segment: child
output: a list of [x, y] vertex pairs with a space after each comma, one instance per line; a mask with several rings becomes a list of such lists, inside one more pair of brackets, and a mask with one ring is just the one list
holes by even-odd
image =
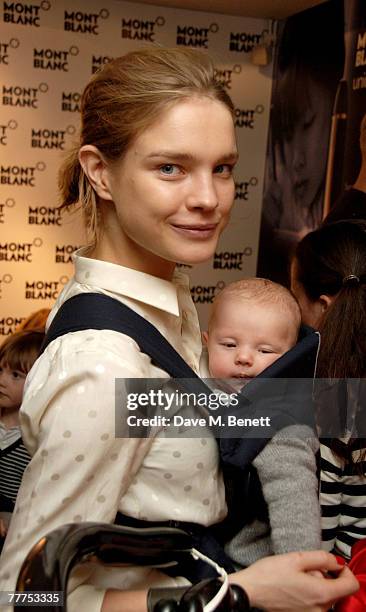
[[11, 513], [13, 509], [23, 473], [30, 459], [28, 452], [23, 444], [19, 424], [19, 410], [22, 400], [23, 390], [26, 376], [37, 357], [44, 337], [43, 332], [30, 330], [17, 332], [8, 337], [0, 347], [0, 536], [5, 537]]
[[[254, 460], [252, 464], [257, 472], [264, 499], [268, 507], [268, 518], [257, 516], [241, 529], [226, 546], [226, 551], [234, 561], [241, 565], [246, 566], [267, 555], [318, 548], [320, 544], [320, 517], [315, 456], [319, 446], [313, 431], [306, 425], [291, 425], [276, 433]], [[266, 279], [254, 278], [235, 282], [227, 286], [215, 299], [207, 331], [202, 335], [207, 346], [209, 376], [226, 380], [238, 391], [296, 344], [301, 320], [299, 306], [289, 291], [282, 286]], [[205, 376], [205, 355], [200, 373]], [[249, 503], [255, 504], [254, 499], [248, 499]]]

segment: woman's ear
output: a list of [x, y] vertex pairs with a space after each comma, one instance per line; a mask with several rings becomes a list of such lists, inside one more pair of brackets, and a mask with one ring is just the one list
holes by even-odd
[[107, 165], [100, 151], [93, 145], [85, 145], [80, 148], [79, 155], [79, 161], [85, 174], [94, 190], [101, 199], [108, 200], [112, 200], [112, 196], [110, 191], [108, 177]]
[[322, 314], [324, 315], [327, 311], [333, 302], [335, 296], [331, 296], [324, 294], [322, 294], [318, 299], [320, 306]]

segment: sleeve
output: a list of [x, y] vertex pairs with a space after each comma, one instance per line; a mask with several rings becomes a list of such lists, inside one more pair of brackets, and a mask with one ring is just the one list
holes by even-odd
[[323, 548], [329, 551], [333, 551], [337, 536], [337, 531], [341, 516], [342, 490], [342, 460], [336, 456], [326, 444], [321, 444], [321, 481], [320, 498], [322, 518], [322, 534]]
[[319, 445], [318, 441], [313, 432], [309, 427], [302, 425], [294, 425], [285, 428], [276, 434], [256, 458], [253, 463], [257, 470], [262, 487], [264, 498], [268, 506], [271, 534], [271, 541], [274, 554], [279, 554], [294, 551], [319, 549], [321, 544], [320, 529], [320, 512], [318, 494], [318, 482], [316, 470], [316, 455]]
[[[83, 521], [114, 522], [120, 499], [124, 494], [148, 451], [151, 439], [115, 438], [115, 378], [141, 377], [143, 373], [143, 359], [149, 360], [128, 337], [119, 335], [117, 350], [105, 341], [112, 332], [103, 330], [90, 336], [90, 349], [85, 339], [86, 332], [78, 332], [57, 340], [49, 346], [32, 370], [22, 406], [22, 425], [25, 441], [33, 456], [24, 474], [0, 563], [0, 590], [14, 590], [20, 567], [28, 551], [44, 534], [64, 524]], [[79, 607], [80, 595], [75, 591], [70, 599], [70, 610], [99, 611], [105, 593], [90, 586], [82, 586], [83, 607]], [[71, 581], [71, 590], [88, 581], [87, 572], [79, 572], [82, 578]], [[76, 342], [77, 334], [83, 335], [81, 343]]]

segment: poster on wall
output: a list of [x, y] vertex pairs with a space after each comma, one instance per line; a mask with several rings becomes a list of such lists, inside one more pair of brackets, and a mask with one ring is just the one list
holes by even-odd
[[204, 327], [208, 309], [215, 295], [226, 283], [255, 273], [263, 183], [263, 162], [266, 147], [273, 66], [259, 67], [251, 62], [251, 53], [269, 27], [269, 20], [245, 18], [112, 0], [32, 0], [15, 2], [5, 0], [0, 2], [0, 293], [0, 337], [10, 334], [23, 319], [40, 308], [50, 307], [73, 273], [72, 253], [86, 242], [80, 214], [60, 214], [57, 187], [57, 173], [62, 158], [77, 139], [81, 93], [90, 76], [112, 58], [146, 45], [158, 45], [196, 48], [211, 54], [216, 66], [216, 76], [232, 97], [235, 107], [235, 122], [241, 158], [236, 171], [236, 197], [231, 220], [209, 264], [195, 268], [182, 265], [182, 270], [190, 275], [192, 294]]
[[321, 223], [324, 212], [324, 199], [333, 108], [339, 81], [343, 73], [344, 61], [344, 13], [342, 0], [333, 0], [297, 14], [280, 23], [274, 74], [264, 187], [257, 274], [288, 285], [288, 265], [293, 248], [302, 237]]
[[345, 62], [343, 76], [339, 83], [332, 121], [332, 135], [328, 161], [327, 186], [324, 207], [324, 215], [327, 222], [335, 221], [346, 218], [366, 218], [366, 4], [361, 0], [349, 0], [345, 4]]

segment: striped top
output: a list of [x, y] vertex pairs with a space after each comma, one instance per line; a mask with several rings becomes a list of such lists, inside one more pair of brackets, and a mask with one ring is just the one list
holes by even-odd
[[[358, 540], [366, 537], [366, 461], [361, 462], [363, 477], [360, 472], [355, 473], [354, 466], [347, 464], [330, 449], [327, 440], [321, 444], [321, 493], [320, 497], [322, 516], [322, 531], [323, 549], [340, 554], [346, 558], [350, 558], [352, 545]], [[353, 460], [356, 461], [364, 449], [364, 441], [360, 440], [360, 450], [353, 450]]]
[[0, 495], [11, 500], [12, 503], [15, 503], [18, 491], [24, 471], [31, 458], [22, 441], [19, 433], [19, 438], [9, 446], [0, 450]]

